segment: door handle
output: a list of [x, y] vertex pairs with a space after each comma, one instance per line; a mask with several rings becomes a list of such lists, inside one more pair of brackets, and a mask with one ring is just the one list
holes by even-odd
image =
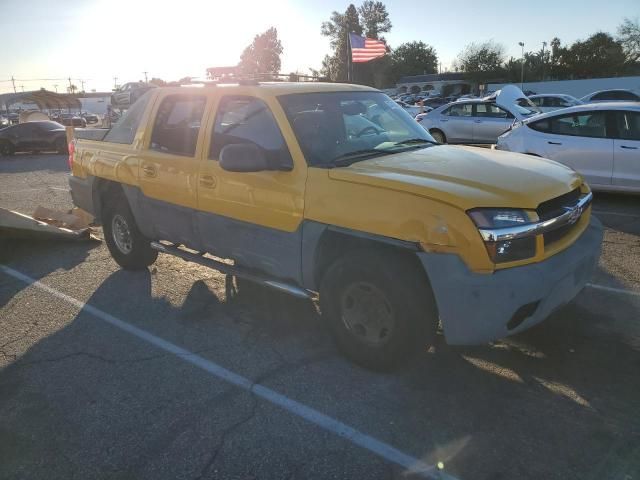
[[447, 119], [440, 119], [441, 122], [446, 122], [449, 120]]
[[143, 165], [142, 169], [145, 176], [148, 177], [152, 178], [157, 176], [157, 171], [155, 167], [147, 164], [148, 165]]
[[214, 176], [210, 175], [201, 175], [199, 179], [199, 183], [202, 187], [207, 188], [215, 188], [216, 184], [216, 180]]
[[623, 145], [619, 146], [623, 149], [637, 150], [639, 148], [637, 147]]
[[547, 143], [551, 145], [562, 145], [562, 143], [560, 142], [556, 142], [548, 141]]

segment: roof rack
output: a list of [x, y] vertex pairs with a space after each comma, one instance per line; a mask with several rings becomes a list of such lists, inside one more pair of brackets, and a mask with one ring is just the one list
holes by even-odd
[[212, 73], [213, 69], [208, 69], [209, 78], [204, 80], [196, 79], [191, 79], [190, 81], [181, 83], [181, 86], [195, 85], [214, 86], [219, 85], [234, 84], [248, 86], [256, 86], [263, 82], [315, 82], [323, 80], [321, 77], [309, 75], [270, 73], [258, 73], [248, 74], [226, 71], [222, 74], [217, 75]]

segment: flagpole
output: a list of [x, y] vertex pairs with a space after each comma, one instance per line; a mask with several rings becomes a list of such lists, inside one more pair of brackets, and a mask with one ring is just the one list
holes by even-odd
[[352, 83], [352, 54], [350, 38], [350, 33], [347, 29], [347, 46], [348, 44], [347, 53], [347, 79], [348, 83]]

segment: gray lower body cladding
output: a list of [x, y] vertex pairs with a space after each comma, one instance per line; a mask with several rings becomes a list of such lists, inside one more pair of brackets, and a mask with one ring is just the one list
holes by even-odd
[[492, 274], [472, 273], [457, 255], [422, 252], [418, 255], [430, 279], [447, 343], [457, 345], [481, 344], [525, 330], [547, 318], [552, 312], [572, 300], [588, 282], [598, 262], [603, 235], [602, 224], [593, 216], [591, 223], [578, 240], [567, 249], [539, 263], [496, 271]]

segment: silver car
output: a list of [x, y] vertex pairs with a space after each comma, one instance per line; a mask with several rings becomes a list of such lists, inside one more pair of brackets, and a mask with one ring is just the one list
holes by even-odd
[[499, 106], [493, 101], [477, 100], [459, 101], [439, 107], [417, 119], [422, 126], [440, 143], [457, 143], [490, 144], [496, 143], [498, 137], [512, 126], [515, 120], [519, 120], [538, 113], [532, 109], [515, 104], [508, 106]]

